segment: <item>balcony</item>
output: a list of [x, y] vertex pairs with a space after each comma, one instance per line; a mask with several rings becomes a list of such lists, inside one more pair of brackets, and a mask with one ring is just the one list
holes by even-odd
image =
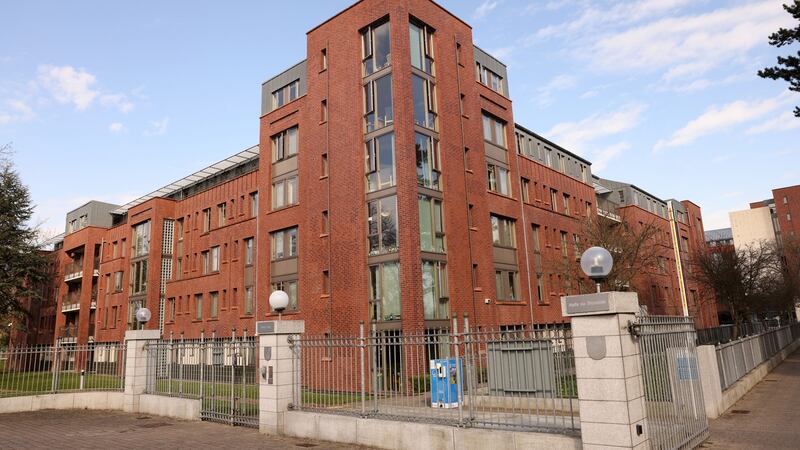
[[80, 309], [80, 293], [76, 294], [65, 295], [62, 299], [61, 312], [64, 313], [69, 312], [76, 311]]
[[65, 282], [68, 282], [76, 280], [81, 279], [83, 275], [83, 260], [77, 260], [67, 264], [64, 267], [64, 276]]
[[618, 212], [618, 206], [612, 202], [598, 197], [597, 200], [597, 214], [602, 217], [618, 222], [621, 222], [621, 218]]
[[77, 334], [78, 330], [76, 325], [71, 325], [63, 327], [59, 330], [59, 340], [63, 343], [77, 343]]

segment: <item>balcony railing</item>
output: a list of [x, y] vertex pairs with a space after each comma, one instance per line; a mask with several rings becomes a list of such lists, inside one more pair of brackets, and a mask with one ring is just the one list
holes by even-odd
[[78, 329], [76, 325], [71, 325], [63, 327], [59, 330], [59, 336], [60, 340], [64, 343], [72, 343], [76, 342], [77, 338]]
[[79, 260], [66, 264], [64, 267], [64, 274], [65, 282], [67, 282], [81, 278], [82, 278], [83, 274], [83, 260]]
[[597, 200], [597, 211], [598, 215], [618, 222], [622, 220], [618, 212], [618, 206], [612, 202], [598, 197]]
[[80, 307], [80, 293], [76, 294], [72, 294], [66, 295], [62, 297], [62, 302], [61, 311], [64, 312], [77, 311]]

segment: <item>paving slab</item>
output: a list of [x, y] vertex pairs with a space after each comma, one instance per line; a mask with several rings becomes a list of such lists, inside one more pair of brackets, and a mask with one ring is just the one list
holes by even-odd
[[711, 437], [700, 448], [727, 449], [800, 449], [800, 420], [797, 415], [800, 410], [800, 349], [792, 354], [732, 407], [717, 419], [710, 422]]
[[190, 422], [150, 415], [132, 414], [116, 411], [65, 410], [45, 410], [34, 412], [0, 414], [0, 449], [175, 449], [305, 449], [351, 449], [353, 445], [340, 444], [292, 438], [268, 436], [251, 429], [206, 422]]

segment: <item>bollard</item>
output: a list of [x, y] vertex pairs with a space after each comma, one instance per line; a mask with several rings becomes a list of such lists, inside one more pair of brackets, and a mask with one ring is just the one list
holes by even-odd
[[80, 390], [84, 390], [85, 372], [85, 370], [81, 370], [79, 391]]

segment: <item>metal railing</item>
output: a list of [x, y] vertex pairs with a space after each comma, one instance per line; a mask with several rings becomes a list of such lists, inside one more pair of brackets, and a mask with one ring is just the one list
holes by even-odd
[[726, 343], [736, 339], [759, 334], [764, 332], [771, 328], [777, 328], [778, 324], [774, 322], [760, 321], [743, 322], [738, 325], [734, 325], [730, 324], [717, 327], [697, 330], [697, 345], [717, 345]]
[[650, 443], [650, 447], [656, 449], [673, 449], [694, 448], [708, 437], [708, 423], [704, 407], [703, 394], [698, 369], [696, 349], [696, 337], [693, 319], [689, 317], [675, 316], [638, 316], [630, 331], [639, 342], [641, 377]]
[[515, 329], [493, 329], [485, 327], [473, 331], [466, 317], [460, 332], [457, 319], [453, 319], [451, 329], [433, 329], [413, 333], [372, 329], [368, 334], [362, 324], [359, 336], [324, 337], [301, 337], [292, 342], [296, 381], [294, 385], [292, 409], [460, 426], [576, 434], [579, 430], [575, 368], [571, 331], [567, 324], [520, 326]]
[[124, 391], [125, 343], [98, 343], [97, 344], [78, 346], [71, 345], [63, 346], [48, 346], [13, 348], [0, 353], [0, 397], [11, 397], [81, 391]]
[[722, 390], [726, 390], [756, 367], [769, 359], [794, 341], [800, 338], [800, 323], [793, 324], [765, 331], [761, 333], [740, 338], [740, 339], [716, 346], [716, 352]]
[[201, 419], [243, 426], [258, 427], [259, 393], [257, 342], [256, 337], [234, 338], [223, 339], [186, 340], [176, 341], [152, 341], [146, 344], [147, 357], [146, 393], [150, 394], [201, 400]]

